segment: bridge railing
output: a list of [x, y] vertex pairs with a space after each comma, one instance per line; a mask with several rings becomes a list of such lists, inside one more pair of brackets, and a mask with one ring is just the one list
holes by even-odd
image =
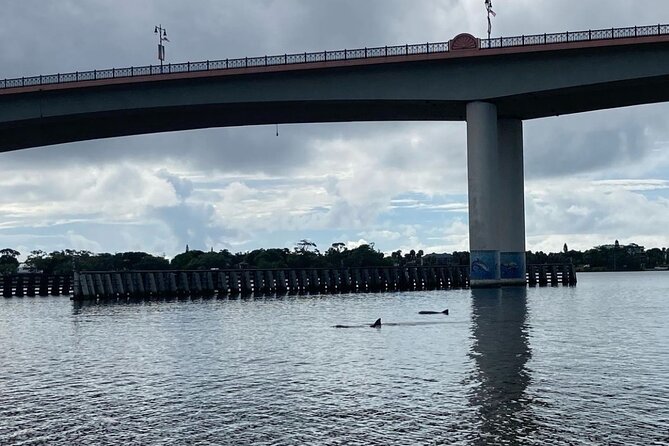
[[[0, 89], [67, 83], [86, 81], [180, 73], [287, 65], [361, 59], [366, 59], [439, 53], [446, 53], [450, 51], [449, 42], [427, 43], [389, 46], [291, 54], [183, 63], [107, 69], [79, 72], [44, 75], [0, 80]], [[574, 42], [669, 35], [669, 24], [636, 27], [618, 28], [547, 34], [481, 39], [479, 45], [482, 50], [523, 46], [545, 45]]]
[[669, 24], [634, 27], [615, 28], [559, 33], [549, 33], [534, 35], [528, 35], [508, 37], [502, 37], [480, 40], [480, 49], [505, 48], [523, 46], [544, 45], [601, 40], [611, 40], [615, 39], [656, 36], [669, 34]]

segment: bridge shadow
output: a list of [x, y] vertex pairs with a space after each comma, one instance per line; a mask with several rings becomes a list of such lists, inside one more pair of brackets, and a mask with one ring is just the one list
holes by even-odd
[[471, 406], [476, 408], [480, 433], [479, 442], [487, 444], [522, 444], [524, 439], [535, 430], [536, 424], [532, 412], [532, 398], [525, 393], [531, 381], [531, 374], [526, 365], [531, 356], [529, 341], [527, 317], [527, 291], [525, 287], [496, 289], [472, 289], [472, 334], [474, 341], [470, 353], [475, 365], [471, 378], [472, 389], [469, 399]]

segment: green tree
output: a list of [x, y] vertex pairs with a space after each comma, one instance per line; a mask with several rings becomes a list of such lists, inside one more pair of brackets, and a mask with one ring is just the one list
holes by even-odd
[[318, 251], [316, 243], [306, 239], [302, 239], [297, 243], [295, 247], [295, 251], [299, 253], [312, 252], [318, 253]]
[[4, 249], [0, 250], [0, 273], [5, 274], [13, 274], [17, 272], [19, 265], [18, 256], [20, 256], [20, 252], [9, 248]]
[[169, 270], [170, 264], [168, 260], [164, 258], [151, 255], [147, 254], [135, 263], [134, 263], [132, 268], [133, 270], [156, 271]]
[[374, 249], [372, 245], [364, 244], [356, 248], [346, 251], [343, 261], [344, 266], [348, 267], [385, 266], [392, 266], [393, 262], [391, 258], [386, 259], [383, 253]]
[[291, 254], [287, 248], [282, 249], [274, 248], [272, 249], [261, 249], [252, 251], [245, 255], [244, 261], [250, 266], [262, 269], [285, 268], [288, 266], [288, 258]]
[[172, 269], [179, 270], [184, 270], [193, 269], [192, 264], [196, 263], [196, 259], [205, 254], [203, 251], [197, 250], [190, 250], [187, 245], [187, 251], [183, 253], [179, 254], [172, 259], [170, 263]]

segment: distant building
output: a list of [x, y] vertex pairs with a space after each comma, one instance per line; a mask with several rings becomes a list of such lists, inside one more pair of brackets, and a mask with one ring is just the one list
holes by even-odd
[[628, 254], [633, 256], [636, 255], [640, 255], [645, 253], [645, 247], [639, 245], [632, 243], [628, 245], [611, 244], [598, 246], [598, 249], [610, 250], [617, 249], [624, 250]]

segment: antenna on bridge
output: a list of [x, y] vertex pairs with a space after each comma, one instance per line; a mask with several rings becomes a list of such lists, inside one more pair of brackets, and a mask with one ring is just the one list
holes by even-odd
[[167, 37], [166, 29], [161, 26], [163, 25], [159, 25], [154, 27], [154, 34], [158, 34], [158, 58], [160, 62], [160, 70], [162, 74], [163, 70], [163, 65], [165, 58], [165, 47], [162, 42], [169, 42], [169, 39]]
[[492, 25], [491, 16], [496, 18], [496, 14], [492, 8], [492, 0], [485, 0], [485, 4], [487, 12], [488, 28], [488, 39], [489, 41], [491, 37]]

